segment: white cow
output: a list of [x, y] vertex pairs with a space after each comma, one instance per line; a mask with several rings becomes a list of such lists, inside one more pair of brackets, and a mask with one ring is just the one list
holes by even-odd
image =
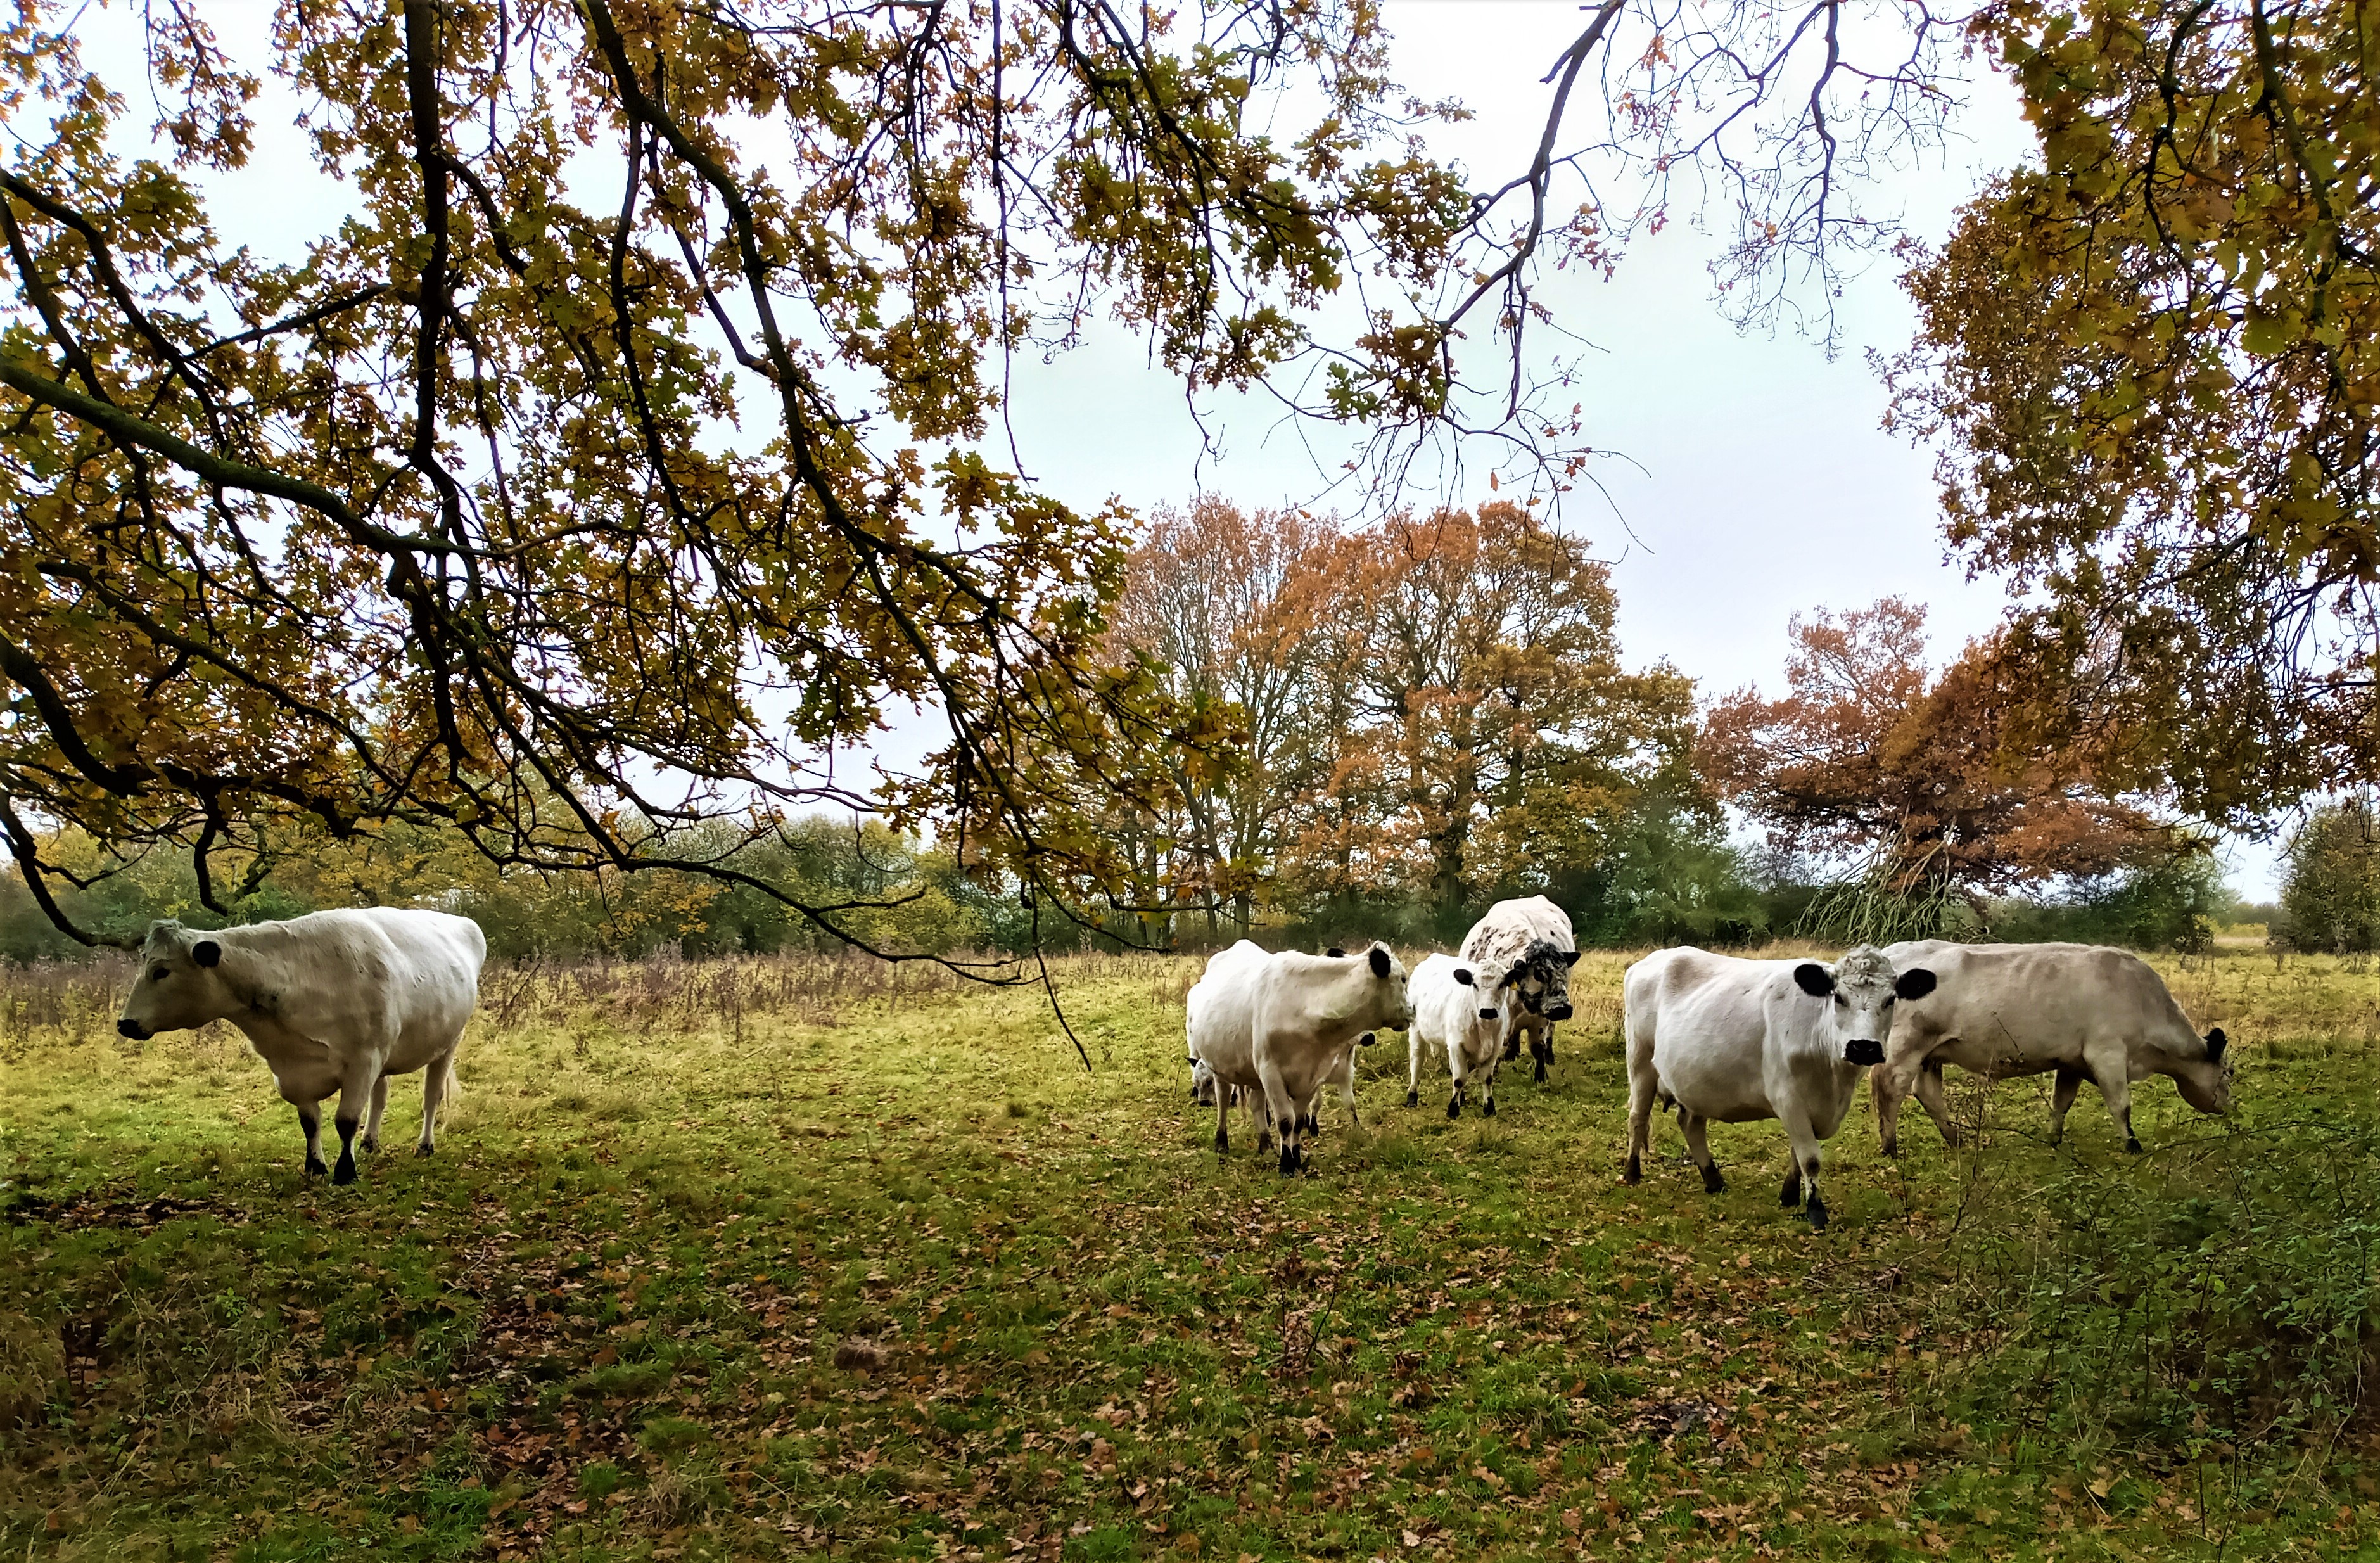
[[1418, 1084], [1425, 1048], [1443, 1049], [1453, 1083], [1446, 1115], [1459, 1118], [1469, 1083], [1475, 1078], [1482, 1080], [1483, 1114], [1495, 1115], [1494, 1084], [1513, 1024], [1514, 1003], [1482, 988], [1470, 967], [1450, 954], [1433, 953], [1414, 969], [1409, 987], [1414, 1017], [1409, 1033], [1409, 1108], [1418, 1106]]
[[1819, 1190], [1819, 1145], [1837, 1132], [1849, 1108], [1863, 1068], [1882, 1060], [1897, 1001], [1919, 1000], [1935, 987], [1934, 973], [1914, 965], [1897, 974], [1883, 952], [1866, 946], [1850, 951], [1831, 968], [1818, 962], [1751, 961], [1683, 947], [1657, 952], [1630, 966], [1623, 993], [1632, 1108], [1626, 1182], [1639, 1182], [1655, 1099], [1675, 1104], [1689, 1150], [1710, 1193], [1725, 1186], [1705, 1140], [1706, 1122], [1779, 1119], [1792, 1145], [1793, 1164], [1783, 1183], [1782, 1203], [1790, 1209], [1807, 1190], [1807, 1219], [1823, 1230], [1828, 1216]]
[[335, 1091], [340, 1097], [335, 1121], [343, 1146], [333, 1181], [353, 1182], [355, 1133], [370, 1100], [362, 1148], [376, 1150], [390, 1076], [425, 1069], [423, 1121], [417, 1153], [431, 1155], [439, 1104], [456, 1085], [453, 1066], [474, 1004], [487, 945], [480, 928], [468, 918], [430, 911], [370, 908], [322, 912], [285, 921], [209, 931], [188, 929], [171, 920], [152, 924], [140, 953], [141, 969], [119, 1020], [119, 1033], [137, 1040], [226, 1018], [244, 1032], [273, 1073], [282, 1097], [297, 1108], [306, 1141], [308, 1173], [325, 1171], [321, 1151], [319, 1103]]
[[1404, 969], [1384, 944], [1354, 956], [1316, 956], [1296, 952], [1269, 953], [1245, 939], [1211, 958], [1187, 1002], [1188, 1049], [1210, 1070], [1218, 1087], [1217, 1151], [1228, 1151], [1229, 1086], [1260, 1092], [1264, 1110], [1280, 1137], [1280, 1169], [1285, 1176], [1303, 1165], [1302, 1142], [1311, 1107], [1324, 1084], [1347, 1078], [1354, 1048], [1368, 1031], [1405, 1028], [1412, 1021]]
[[1992, 1079], [2056, 1072], [2050, 1141], [2061, 1139], [2066, 1116], [2083, 1080], [2095, 1080], [2131, 1153], [2143, 1149], [2131, 1129], [2129, 1085], [2160, 1073], [2172, 1078], [2184, 1100], [2203, 1113], [2223, 1113], [2229, 1106], [2231, 1080], [2225, 1033], [2218, 1026], [2201, 1037], [2153, 967], [2123, 950], [2068, 943], [1978, 946], [1912, 940], [1887, 948], [1896, 965], [1921, 963], [1942, 977], [1942, 990], [1898, 1014], [1884, 1062], [1872, 1078], [1883, 1149], [1896, 1155], [1900, 1107], [1913, 1091], [1949, 1144], [1958, 1143], [1943, 1097], [1941, 1068], [1949, 1063]]
[[1568, 915], [1544, 896], [1499, 901], [1467, 933], [1461, 947], [1461, 959], [1473, 970], [1480, 985], [1501, 1007], [1517, 1010], [1503, 1049], [1506, 1061], [1515, 1058], [1524, 1039], [1534, 1060], [1534, 1079], [1542, 1084], [1548, 1077], [1555, 1025], [1573, 1013], [1567, 989], [1568, 974], [1579, 956]]

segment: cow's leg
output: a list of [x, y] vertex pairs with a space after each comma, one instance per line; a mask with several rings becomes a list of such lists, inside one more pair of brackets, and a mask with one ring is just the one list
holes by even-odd
[[1725, 1181], [1707, 1146], [1706, 1131], [1707, 1119], [1681, 1109], [1680, 1121], [1691, 1158], [1701, 1171], [1706, 1193], [1716, 1193], [1725, 1190]]
[[1800, 1167], [1797, 1160], [1789, 1169], [1784, 1179], [1780, 1195], [1780, 1206], [1789, 1209], [1796, 1208], [1801, 1203], [1803, 1178]]
[[380, 1133], [387, 1101], [390, 1081], [384, 1072], [377, 1078], [372, 1088], [368, 1114], [365, 1120], [359, 1147], [367, 1154], [376, 1153], [379, 1149]]
[[1881, 1150], [1888, 1157], [1898, 1157], [1898, 1122], [1901, 1105], [1912, 1092], [1915, 1075], [1923, 1070], [1924, 1052], [1912, 1050], [1900, 1053], [1888, 1053], [1886, 1061], [1869, 1071], [1870, 1090], [1877, 1116]]
[[341, 1083], [334, 1124], [342, 1142], [342, 1153], [333, 1171], [333, 1182], [340, 1186], [356, 1181], [358, 1174], [354, 1153], [355, 1144], [365, 1107], [380, 1074], [378, 1060], [370, 1056], [348, 1065]]
[[2054, 1147], [2061, 1143], [2066, 1120], [2085, 1077], [2081, 1069], [2060, 1068], [2057, 1071], [2052, 1103], [2052, 1116], [2049, 1141]]
[[2122, 1050], [2085, 1050], [2083, 1062], [2101, 1091], [2111, 1115], [2122, 1131], [2127, 1152], [2140, 1154], [2143, 1148], [2132, 1129], [2129, 1096], [2129, 1061]]
[[1409, 1025], [1407, 1033], [1409, 1054], [1409, 1084], [1406, 1104], [1409, 1109], [1418, 1107], [1418, 1082], [1422, 1069], [1425, 1043], [1418, 1027]]
[[[1501, 1057], [1504, 1061], [1510, 1061], [1517, 1058], [1524, 1037], [1524, 1027], [1517, 1023], [1507, 1034]], [[1519, 994], [1515, 993], [1498, 1001], [1519, 1006]]]
[[1484, 1067], [1483, 1096], [1482, 1113], [1491, 1118], [1496, 1112], [1494, 1086], [1500, 1060], [1491, 1056]]
[[306, 1147], [305, 1171], [309, 1176], [329, 1172], [329, 1167], [322, 1158], [321, 1147], [321, 1120], [319, 1104], [299, 1102], [295, 1104]]
[[1339, 1079], [1340, 1093], [1353, 1127], [1362, 1127], [1357, 1110], [1354, 1084], [1355, 1072], [1354, 1053], [1351, 1046]]
[[1542, 1084], [1547, 1080], [1549, 1063], [1552, 1060], [1552, 1024], [1548, 1023], [1531, 1036], [1530, 1049], [1534, 1064], [1534, 1083]]
[[1449, 1044], [1448, 1060], [1452, 1084], [1447, 1111], [1450, 1120], [1459, 1118], [1465, 1097], [1471, 1073], [1465, 1048], [1461, 1042]]
[[1945, 1094], [1945, 1084], [1940, 1065], [1928, 1060], [1918, 1072], [1914, 1084], [1914, 1095], [1935, 1122], [1946, 1145], [1954, 1148], [1961, 1143], [1960, 1132], [1949, 1114]]
[[1630, 1085], [1629, 1143], [1623, 1180], [1633, 1185], [1641, 1181], [1643, 1159], [1649, 1148], [1649, 1123], [1658, 1092], [1658, 1077], [1654, 1066], [1652, 1038], [1648, 1034], [1640, 1040], [1633, 1027], [1630, 1028], [1628, 1067]]
[[425, 1072], [421, 1131], [417, 1145], [417, 1155], [426, 1157], [434, 1153], [436, 1122], [447, 1091], [454, 1053], [449, 1053], [432, 1060]]
[[1823, 1230], [1828, 1223], [1828, 1212], [1820, 1192], [1820, 1142], [1805, 1112], [1790, 1105], [1779, 1116], [1788, 1135], [1796, 1174], [1807, 1191], [1803, 1216], [1815, 1230]]
[[1301, 1165], [1301, 1109], [1277, 1065], [1260, 1060], [1257, 1068], [1262, 1084], [1264, 1104], [1279, 1139], [1279, 1169], [1283, 1177], [1294, 1173]]
[[1213, 1139], [1214, 1149], [1220, 1155], [1227, 1154], [1230, 1146], [1229, 1123], [1232, 1099], [1232, 1087], [1223, 1085], [1219, 1083], [1216, 1093], [1217, 1121]]

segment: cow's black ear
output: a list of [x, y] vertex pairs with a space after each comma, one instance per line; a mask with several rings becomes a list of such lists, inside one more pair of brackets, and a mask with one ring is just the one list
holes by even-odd
[[1815, 963], [1803, 963], [1796, 967], [1793, 974], [1797, 986], [1804, 992], [1814, 997], [1824, 997], [1833, 993], [1836, 985], [1832, 975], [1821, 964]]
[[1469, 968], [1458, 967], [1452, 973], [1453, 979], [1461, 986], [1475, 986], [1475, 975]]
[[1921, 1000], [1935, 990], [1937, 981], [1936, 974], [1930, 970], [1923, 968], [1912, 968], [1899, 975], [1895, 982], [1895, 993], [1900, 1000], [1912, 1001]]
[[1325, 951], [1328, 958], [1343, 958], [1346, 952], [1342, 948], [1331, 947]]
[[197, 964], [202, 967], [215, 967], [219, 963], [222, 951], [220, 944], [211, 939], [199, 941], [192, 947], [191, 955]]
[[1386, 978], [1390, 975], [1393, 963], [1390, 951], [1384, 947], [1376, 945], [1368, 951], [1369, 964], [1376, 977]]
[[1562, 953], [1561, 959], [1564, 967], [1572, 967], [1575, 965], [1580, 957], [1580, 951], [1573, 950]]
[[2211, 1062], [2220, 1062], [2228, 1046], [2228, 1037], [2220, 1026], [2209, 1030], [2204, 1038], [2207, 1060]]

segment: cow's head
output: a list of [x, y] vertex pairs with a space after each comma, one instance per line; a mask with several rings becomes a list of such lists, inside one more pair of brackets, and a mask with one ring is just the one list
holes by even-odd
[[1859, 1066], [1882, 1063], [1896, 1001], [1919, 1000], [1933, 991], [1937, 982], [1934, 972], [1918, 966], [1896, 975], [1881, 951], [1864, 946], [1846, 953], [1832, 968], [1818, 963], [1804, 963], [1794, 968], [1794, 980], [1802, 991], [1815, 998], [1831, 1000], [1828, 1012], [1833, 1037], [1844, 1060]]
[[202, 931], [188, 929], [171, 919], [153, 923], [140, 953], [140, 972], [118, 1022], [120, 1035], [140, 1041], [162, 1032], [200, 1026], [242, 1009], [221, 971], [222, 944]]
[[1385, 943], [1377, 942], [1356, 958], [1366, 969], [1370, 981], [1352, 1017], [1359, 1018], [1367, 1030], [1409, 1030], [1414, 1016], [1407, 989], [1408, 971]]
[[2202, 1113], [2217, 1114], [2228, 1112], [2231, 1102], [2232, 1065], [2227, 1036], [2219, 1026], [2205, 1034], [2204, 1058], [2171, 1060], [2169, 1072], [2183, 1100]]
[[1566, 992], [1569, 971], [1579, 958], [1576, 950], [1564, 951], [1548, 939], [1539, 939], [1533, 943], [1493, 986], [1490, 992], [1508, 998], [1521, 1009], [1556, 1023], [1570, 1019], [1574, 1012]]

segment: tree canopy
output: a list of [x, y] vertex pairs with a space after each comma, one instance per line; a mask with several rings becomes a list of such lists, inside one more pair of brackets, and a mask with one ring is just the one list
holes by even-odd
[[2330, 0], [2046, 5], [2025, 0], [1980, 12], [1974, 31], [2011, 72], [2040, 142], [2040, 163], [2015, 170], [1964, 212], [1949, 241], [1909, 273], [1922, 324], [1916, 347], [1891, 367], [1900, 421], [1939, 442], [1950, 539], [1977, 570], [2001, 574], [2031, 599], [2019, 631], [2040, 705], [2068, 734], [2090, 734], [2121, 781], [2163, 788], [2209, 819], [2242, 824], [2314, 791], [2371, 778], [2374, 767], [2380, 556], [2374, 408], [2380, 408], [2379, 103], [2370, 15]]
[[[162, 842], [192, 852], [201, 903], [225, 905], [210, 859], [233, 842], [254, 863], [300, 821], [338, 840], [401, 824], [455, 830], [500, 866], [676, 870], [744, 886], [856, 939], [850, 906], [755, 877], [742, 850], [822, 803], [937, 830], [966, 871], [1062, 914], [1135, 881], [1115, 822], [1176, 807], [1186, 754], [1234, 764], [1242, 718], [1109, 652], [1130, 518], [1039, 488], [1002, 422], [1005, 367], [1018, 351], [1063, 351], [1103, 313], [1124, 321], [1187, 388], [1245, 387], [1371, 439], [1361, 463], [1391, 497], [1433, 448], [1460, 480], [1463, 438], [1549, 496], [1578, 479], [1588, 454], [1560, 361], [1523, 353], [1546, 264], [1607, 265], [1626, 236], [1666, 221], [1679, 179], [1706, 178], [1739, 236], [1721, 281], [1755, 317], [1889, 229], [1859, 214], [1842, 176], [1936, 132], [1949, 103], [1938, 18], [1912, 3], [1850, 30], [1830, 0], [1794, 9], [1602, 0], [1553, 64], [1544, 139], [1528, 168], [1484, 189], [1428, 152], [1417, 132], [1460, 109], [1404, 102], [1386, 78], [1381, 13], [1369, 0], [1130, 8], [1089, 0], [868, 0], [704, 7], [613, 0], [280, 6], [267, 29], [224, 42], [210, 7], [160, 0], [134, 17], [152, 125], [87, 61], [86, 34], [110, 13], [23, 0], [0, 29], [0, 260], [11, 286], [0, 332], [0, 828], [35, 896], [90, 875], [42, 848], [75, 830], [123, 854]], [[266, 201], [221, 198], [264, 136], [291, 133], [342, 192], [294, 254], [253, 241]], [[914, 707], [940, 731], [924, 767], [870, 784], [836, 761]]]

